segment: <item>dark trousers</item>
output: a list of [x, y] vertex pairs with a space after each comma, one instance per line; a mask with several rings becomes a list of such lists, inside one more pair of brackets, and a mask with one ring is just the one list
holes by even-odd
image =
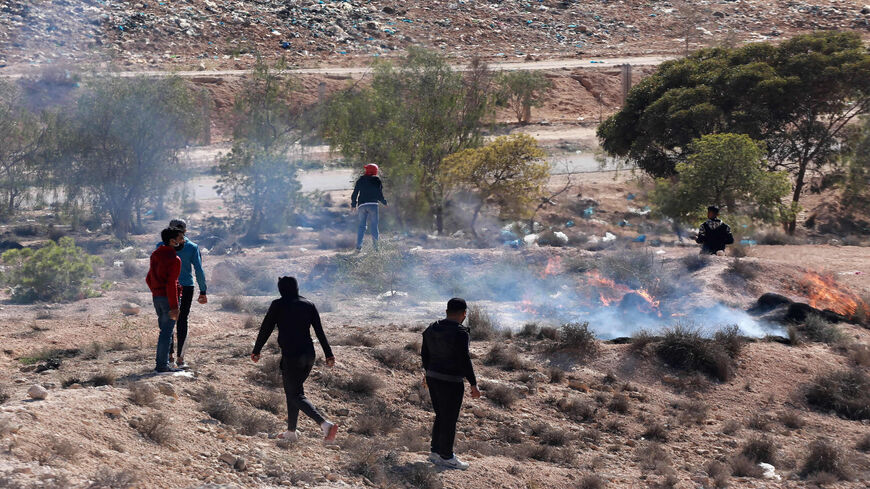
[[288, 418], [288, 431], [296, 431], [298, 416], [300, 410], [320, 425], [325, 421], [314, 405], [305, 397], [303, 385], [310, 373], [314, 364], [315, 355], [305, 355], [293, 357], [283, 356], [281, 362], [282, 375], [287, 404]]
[[435, 418], [432, 431], [431, 452], [437, 453], [445, 460], [453, 457], [453, 447], [455, 438], [456, 426], [461, 408], [464, 391], [464, 383], [447, 381], [427, 377], [426, 379], [435, 414]]
[[[185, 351], [184, 347], [188, 333], [188, 319], [192, 303], [194, 292], [194, 286], [183, 286], [181, 298], [179, 304], [179, 315], [176, 324], [177, 346], [178, 357], [183, 359]], [[170, 349], [170, 355], [174, 355], [176, 350], [174, 339]]]

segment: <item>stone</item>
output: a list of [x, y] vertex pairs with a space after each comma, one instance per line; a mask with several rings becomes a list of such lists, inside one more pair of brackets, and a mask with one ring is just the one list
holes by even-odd
[[349, 414], [349, 409], [347, 408], [340, 408], [335, 411], [335, 415], [338, 416], [348, 416]]
[[241, 457], [240, 457], [235, 460], [235, 461], [233, 465], [234, 469], [238, 471], [245, 471], [247, 468], [247, 463], [245, 459]]
[[82, 385], [79, 383], [73, 383], [67, 388], [76, 390], [78, 389], [82, 389]]
[[160, 393], [174, 398], [178, 398], [178, 396], [174, 386], [168, 382], [161, 382], [156, 385]]
[[49, 392], [45, 388], [38, 384], [34, 384], [34, 385], [30, 387], [27, 393], [29, 397], [35, 400], [43, 400], [47, 398]]
[[233, 455], [227, 452], [225, 452], [218, 457], [220, 461], [221, 461], [231, 466], [234, 466], [236, 462], [237, 458]]
[[121, 313], [128, 316], [138, 315], [141, 310], [140, 306], [136, 304], [128, 302], [122, 305], [120, 309]]
[[122, 413], [122, 408], [118, 407], [109, 407], [104, 410], [104, 414], [111, 417], [119, 417]]

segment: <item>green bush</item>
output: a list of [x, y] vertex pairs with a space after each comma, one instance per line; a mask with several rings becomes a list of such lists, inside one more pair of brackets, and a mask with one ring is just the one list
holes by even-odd
[[381, 240], [378, 252], [341, 256], [337, 257], [339, 276], [342, 283], [355, 289], [373, 293], [394, 293], [400, 290], [400, 287], [413, 287], [413, 259], [409, 252], [400, 249], [396, 246]]
[[56, 302], [82, 299], [95, 294], [90, 286], [95, 267], [103, 262], [99, 257], [88, 255], [82, 248], [76, 247], [72, 238], [65, 237], [56, 242], [51, 241], [43, 248], [36, 250], [29, 248], [5, 251], [2, 256], [2, 261], [7, 269], [2, 282], [11, 287], [12, 300], [21, 303], [31, 303], [37, 301], [47, 301]]

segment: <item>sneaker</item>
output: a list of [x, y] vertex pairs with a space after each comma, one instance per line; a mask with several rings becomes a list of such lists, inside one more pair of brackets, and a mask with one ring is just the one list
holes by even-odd
[[185, 362], [183, 358], [179, 358], [175, 368], [177, 368], [181, 370], [186, 370], [190, 369], [189, 365]]
[[449, 459], [444, 459], [439, 456], [439, 460], [438, 464], [446, 468], [462, 470], [465, 470], [469, 468], [469, 463], [464, 462], [460, 461], [455, 455]]
[[161, 367], [155, 368], [155, 372], [160, 374], [165, 373], [173, 373], [181, 371], [182, 370], [169, 366], [164, 366], [166, 367]]
[[436, 464], [438, 464], [441, 459], [440, 455], [435, 452], [430, 452], [428, 459], [431, 463]]
[[321, 426], [324, 433], [324, 437], [325, 441], [334, 441], [337, 433], [338, 427], [337, 425], [326, 420]]
[[277, 436], [278, 439], [286, 440], [287, 441], [294, 442], [298, 441], [299, 437], [299, 431], [285, 431]]

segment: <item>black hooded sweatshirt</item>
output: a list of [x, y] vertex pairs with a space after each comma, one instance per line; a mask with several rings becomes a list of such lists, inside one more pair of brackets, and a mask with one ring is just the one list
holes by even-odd
[[326, 358], [332, 358], [333, 354], [323, 330], [319, 314], [314, 304], [298, 294], [298, 288], [290, 286], [283, 278], [279, 283], [279, 287], [282, 297], [272, 302], [262, 324], [253, 350], [253, 354], [259, 354], [277, 325], [278, 331], [278, 342], [282, 351], [282, 355], [287, 357], [314, 356], [315, 352], [309, 329], [313, 327], [316, 335]]
[[355, 208], [359, 205], [374, 203], [381, 203], [387, 206], [387, 202], [383, 195], [383, 185], [381, 180], [378, 176], [370, 175], [363, 175], [356, 181], [351, 198], [351, 207]]
[[706, 220], [700, 227], [696, 242], [702, 245], [702, 253], [715, 254], [716, 252], [725, 250], [726, 246], [735, 242], [730, 227], [717, 218]]
[[463, 379], [467, 379], [472, 386], [476, 386], [476, 379], [470, 356], [469, 347], [470, 340], [469, 329], [457, 322], [449, 319], [444, 319], [431, 324], [423, 333], [423, 337], [421, 354], [423, 367], [426, 372], [426, 376], [441, 380], [463, 383]]

